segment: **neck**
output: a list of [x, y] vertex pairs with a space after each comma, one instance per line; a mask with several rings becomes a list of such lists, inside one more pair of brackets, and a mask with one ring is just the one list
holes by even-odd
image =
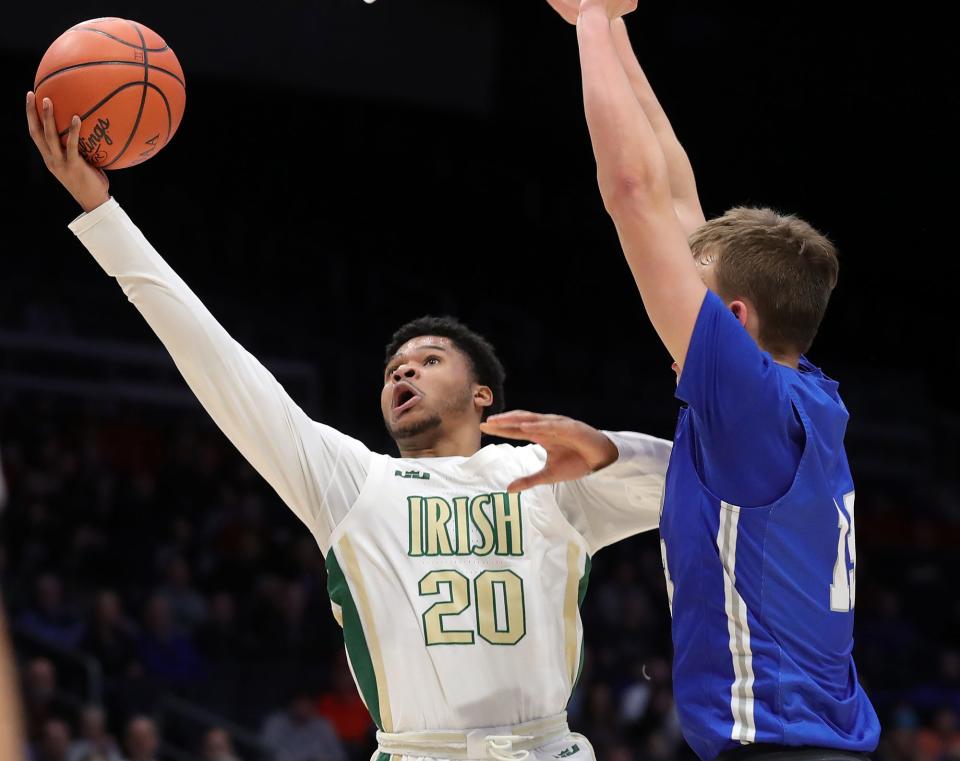
[[773, 350], [763, 345], [756, 331], [749, 331], [748, 331], [761, 350], [766, 351], [770, 354], [775, 363], [795, 369], [799, 369], [800, 352], [794, 351], [785, 352]]
[[475, 426], [465, 426], [451, 432], [431, 432], [435, 434], [428, 439], [424, 437], [414, 437], [397, 442], [401, 457], [407, 459], [457, 456], [470, 457], [480, 449], [481, 431]]
[[791, 354], [771, 354], [772, 357], [777, 364], [790, 367], [794, 369], [799, 369], [799, 361], [800, 355], [793, 353]]

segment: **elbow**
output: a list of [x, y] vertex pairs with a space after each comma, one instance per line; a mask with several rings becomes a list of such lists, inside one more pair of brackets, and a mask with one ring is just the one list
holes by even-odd
[[667, 177], [654, 169], [619, 168], [612, 171], [598, 173], [598, 182], [605, 207], [608, 213], [615, 217], [624, 212], [640, 210], [651, 207], [662, 194], [667, 182]]

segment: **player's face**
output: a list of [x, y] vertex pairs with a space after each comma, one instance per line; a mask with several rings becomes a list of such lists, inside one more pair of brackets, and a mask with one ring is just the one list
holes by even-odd
[[447, 337], [421, 336], [412, 339], [402, 346], [386, 365], [381, 400], [381, 408], [386, 426], [393, 439], [398, 441], [441, 429], [444, 425], [467, 421], [478, 423], [473, 399], [475, 387], [468, 358]]

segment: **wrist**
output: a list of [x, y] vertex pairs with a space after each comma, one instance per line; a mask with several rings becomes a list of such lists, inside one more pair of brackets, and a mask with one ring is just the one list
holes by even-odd
[[619, 450], [614, 442], [605, 434], [598, 431], [597, 433], [600, 438], [598, 440], [599, 448], [597, 462], [592, 463], [592, 472], [596, 472], [605, 468], [616, 462], [619, 458]]
[[89, 196], [77, 197], [76, 199], [85, 213], [89, 213], [110, 200], [110, 195], [106, 192], [99, 194], [94, 194]]
[[608, 13], [607, 2], [604, 0], [581, 0], [579, 14], [581, 19], [589, 18], [595, 16], [601, 16], [608, 21], [612, 20]]

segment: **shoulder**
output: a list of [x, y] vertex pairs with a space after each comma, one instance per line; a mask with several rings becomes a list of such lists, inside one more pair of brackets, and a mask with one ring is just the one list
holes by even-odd
[[819, 366], [815, 365], [805, 356], [801, 355], [798, 368], [790, 374], [790, 379], [793, 385], [801, 386], [828, 397], [842, 404], [839, 392], [839, 383], [825, 373]]
[[464, 462], [471, 464], [487, 464], [495, 462], [503, 463], [516, 462], [526, 462], [537, 456], [537, 450], [543, 451], [541, 447], [533, 444], [515, 445], [507, 443], [501, 443], [495, 444], [491, 443], [484, 446]]
[[849, 413], [839, 393], [839, 384], [802, 356], [799, 370], [785, 370], [782, 376], [790, 394], [792, 403], [805, 426], [817, 434], [817, 438], [825, 438], [831, 441], [842, 441], [849, 418]]
[[359, 453], [374, 454], [379, 454], [369, 449], [364, 443], [353, 437], [324, 423], [315, 420], [311, 420], [313, 432], [321, 440], [332, 443], [336, 442], [340, 449], [346, 448]]
[[469, 473], [475, 477], [482, 475], [496, 479], [498, 475], [514, 478], [540, 469], [547, 458], [543, 448], [533, 444], [515, 446], [511, 444], [487, 444], [471, 457], [464, 460], [458, 465], [457, 471]]
[[492, 445], [495, 447], [498, 460], [504, 463], [515, 463], [520, 466], [525, 467], [541, 464], [546, 460], [546, 452], [541, 445], [529, 443], [531, 444], [518, 445], [506, 444]]

